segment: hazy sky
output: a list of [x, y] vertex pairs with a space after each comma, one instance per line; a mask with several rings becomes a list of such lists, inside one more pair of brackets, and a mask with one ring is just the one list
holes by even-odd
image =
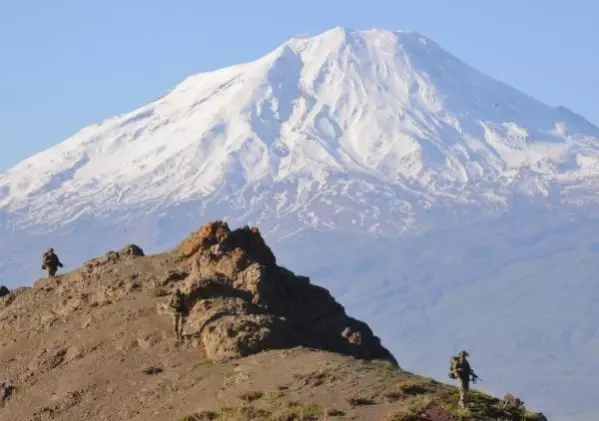
[[480, 70], [551, 105], [564, 105], [599, 125], [599, 3], [595, 0], [388, 0], [298, 0], [276, 1], [120, 0], [85, 1], [77, 0], [0, 0], [0, 145], [0, 170], [65, 139], [80, 129], [108, 117], [126, 112], [157, 98], [191, 74], [258, 58], [294, 35], [318, 33], [336, 26], [358, 29], [377, 27], [394, 30], [415, 30], [434, 40], [447, 50]]

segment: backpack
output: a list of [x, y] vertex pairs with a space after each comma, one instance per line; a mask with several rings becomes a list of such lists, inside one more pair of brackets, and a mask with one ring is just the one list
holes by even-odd
[[457, 365], [459, 361], [459, 358], [455, 356], [452, 356], [450, 360], [450, 370], [448, 376], [452, 379], [456, 379], [457, 377], [456, 371]]
[[55, 256], [53, 253], [46, 252], [43, 256], [43, 261], [44, 265], [50, 266], [54, 264], [55, 260]]

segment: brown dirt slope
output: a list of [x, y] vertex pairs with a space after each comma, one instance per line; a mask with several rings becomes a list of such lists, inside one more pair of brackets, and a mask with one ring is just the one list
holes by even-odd
[[[200, 228], [171, 252], [147, 257], [134, 244], [90, 261], [78, 270], [49, 279], [40, 279], [31, 287], [7, 292], [0, 299], [0, 421], [161, 420], [282, 420], [479, 420], [510, 419], [497, 399], [475, 392], [471, 409], [467, 412], [456, 410], [457, 393], [455, 388], [403, 371], [367, 325], [348, 316], [327, 290], [277, 265], [276, 259], [255, 228], [229, 229], [226, 224], [218, 221]], [[186, 294], [189, 313], [182, 342], [176, 341], [167, 305], [168, 295], [177, 287]], [[522, 419], [535, 420], [531, 413]]]

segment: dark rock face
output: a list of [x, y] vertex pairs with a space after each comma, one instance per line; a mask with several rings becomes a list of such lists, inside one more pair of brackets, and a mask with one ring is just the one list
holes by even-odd
[[142, 249], [138, 246], [134, 244], [129, 244], [120, 250], [118, 253], [121, 257], [144, 257], [145, 255]]
[[302, 346], [330, 351], [362, 358], [387, 360], [397, 364], [391, 353], [381, 345], [380, 341], [366, 324], [347, 315], [342, 305], [337, 302], [325, 288], [312, 284], [309, 278], [296, 275], [287, 269], [277, 266], [275, 257], [256, 228], [246, 227], [232, 231], [220, 220], [204, 226], [179, 245], [178, 251], [190, 276], [176, 284], [186, 295], [190, 311], [186, 331], [195, 336], [199, 336], [207, 354], [212, 360], [226, 360], [245, 356], [269, 349]]

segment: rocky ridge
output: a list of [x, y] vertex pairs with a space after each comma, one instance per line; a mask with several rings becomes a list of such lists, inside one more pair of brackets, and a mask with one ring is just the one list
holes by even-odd
[[[111, 420], [294, 420], [347, 419], [361, 420], [492, 420], [509, 415], [498, 399], [475, 392], [471, 412], [460, 412], [455, 406], [457, 399], [455, 388], [405, 372], [367, 325], [347, 315], [327, 290], [277, 264], [277, 260], [256, 228], [230, 229], [226, 223], [217, 220], [200, 228], [168, 253], [146, 257], [139, 246], [131, 245], [87, 262], [74, 272], [37, 280], [32, 287], [9, 291], [0, 299], [0, 367], [0, 421], [17, 419], [26, 421]], [[168, 295], [177, 288], [185, 293], [189, 312], [182, 342], [176, 341], [166, 306]], [[527, 420], [543, 420], [543, 416], [522, 410], [517, 413]]]

